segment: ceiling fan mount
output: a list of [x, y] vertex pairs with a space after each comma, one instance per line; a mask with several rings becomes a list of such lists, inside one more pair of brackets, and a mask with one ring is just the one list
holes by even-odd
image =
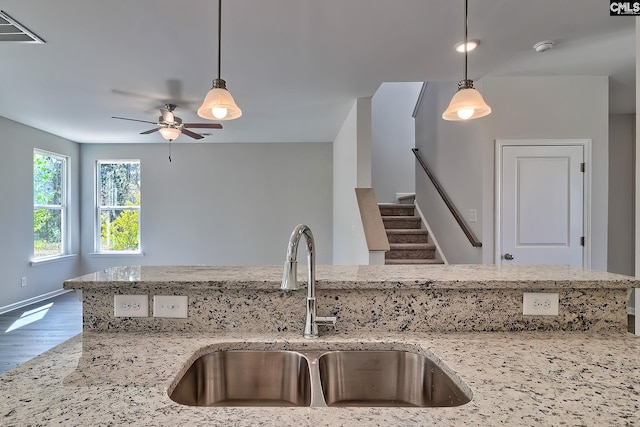
[[218, 123], [184, 123], [180, 117], [175, 116], [173, 112], [177, 106], [168, 102], [164, 107], [160, 109], [161, 114], [158, 118], [157, 122], [121, 117], [112, 116], [112, 118], [154, 124], [158, 127], [139, 133], [142, 134], [150, 134], [159, 131], [165, 140], [172, 141], [177, 138], [180, 134], [184, 134], [194, 139], [202, 139], [204, 136], [187, 129], [191, 128], [222, 129], [222, 125]]

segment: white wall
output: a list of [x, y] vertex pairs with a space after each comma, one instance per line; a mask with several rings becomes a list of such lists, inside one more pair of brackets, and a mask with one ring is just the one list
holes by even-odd
[[496, 139], [588, 138], [592, 140], [592, 201], [591, 269], [607, 270], [608, 186], [608, 78], [604, 76], [519, 77], [488, 77], [475, 83], [494, 112], [488, 117], [465, 123], [444, 121], [439, 117], [456, 89], [453, 83], [430, 83], [424, 98], [416, 123], [416, 146], [428, 153], [427, 161], [436, 166], [436, 174], [463, 216], [467, 217], [469, 208], [478, 209], [478, 225], [469, 224], [483, 244], [480, 257], [475, 253], [469, 253], [469, 243], [464, 241], [449, 223], [445, 223], [444, 216], [430, 213], [433, 208], [439, 212], [443, 209], [433, 195], [427, 193], [421, 171], [416, 172], [417, 199], [448, 259], [451, 263], [470, 262], [494, 263], [494, 145]]
[[354, 103], [333, 144], [333, 264], [369, 264], [369, 254], [355, 194], [355, 187], [371, 187], [371, 98], [359, 98]]
[[[423, 158], [463, 218], [467, 219], [469, 210], [476, 209], [478, 214], [477, 222], [468, 224], [477, 238], [484, 243], [481, 226], [483, 217], [482, 179], [483, 173], [483, 149], [485, 141], [482, 119], [468, 122], [445, 122], [441, 116], [458, 86], [454, 83], [429, 83], [422, 99], [422, 103], [415, 120], [416, 129], [415, 144]], [[482, 262], [482, 249], [473, 247], [453, 217], [421, 167], [417, 165], [415, 174], [416, 186], [416, 201], [448, 261], [453, 264]]]
[[[172, 147], [172, 162], [168, 162], [169, 144], [157, 144], [83, 144], [81, 148], [82, 160], [82, 270], [88, 272], [116, 265], [134, 264], [155, 265], [165, 264], [250, 265], [278, 265], [284, 262], [288, 238], [295, 225], [305, 222], [312, 230], [317, 244], [317, 263], [332, 263], [332, 143], [186, 144], [174, 143]], [[97, 159], [141, 159], [141, 240], [144, 257], [92, 256], [94, 220], [93, 207], [94, 166]]]
[[[0, 309], [45, 294], [61, 290], [63, 281], [78, 275], [80, 264], [79, 257], [33, 266], [29, 266], [33, 255], [33, 149], [37, 148], [64, 155], [69, 157], [70, 177], [70, 206], [69, 217], [69, 223], [71, 235], [71, 252], [79, 253], [78, 187], [79, 181], [79, 148], [77, 144], [27, 126], [0, 117], [0, 198], [2, 205], [0, 212], [0, 234], [3, 244], [0, 260]], [[21, 287], [21, 277], [27, 277], [27, 287]]]
[[635, 115], [626, 114], [624, 115], [611, 115], [609, 130], [609, 206], [608, 213], [609, 217], [608, 240], [608, 271], [633, 276], [635, 251], [634, 244], [634, 204], [635, 200], [634, 189], [635, 158], [634, 131]]
[[[499, 77], [485, 78], [483, 82], [483, 95], [493, 109], [493, 113], [486, 117], [487, 134], [485, 164], [490, 165], [494, 155], [494, 139], [504, 139], [587, 138], [592, 140], [591, 235], [587, 244], [591, 244], [591, 269], [607, 271], [608, 187], [609, 164], [608, 153], [609, 122], [608, 103], [608, 76], [555, 76], [550, 77]], [[485, 211], [494, 204], [494, 169], [487, 166], [483, 180]], [[493, 262], [493, 220], [486, 218], [483, 229], [485, 245], [484, 262]]]
[[415, 159], [411, 150], [414, 146], [415, 140], [415, 125], [412, 114], [423, 83], [419, 82], [390, 82], [381, 84], [372, 98], [372, 171], [372, 184], [379, 202], [390, 203], [394, 202], [396, 193], [415, 193]]

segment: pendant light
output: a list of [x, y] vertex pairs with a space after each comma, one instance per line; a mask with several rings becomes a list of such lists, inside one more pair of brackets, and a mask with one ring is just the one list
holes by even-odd
[[[481, 95], [473, 86], [473, 81], [468, 79], [467, 72], [468, 53], [466, 49], [464, 51], [464, 79], [458, 83], [458, 91], [454, 94], [448, 107], [442, 115], [443, 120], [455, 121], [468, 120], [483, 117], [491, 113], [491, 108], [486, 104]], [[468, 0], [464, 0], [465, 27], [464, 40], [465, 46], [468, 41]]]
[[207, 94], [203, 103], [197, 111], [198, 116], [205, 119], [214, 120], [230, 120], [235, 119], [241, 116], [242, 112], [235, 102], [231, 94], [227, 89], [225, 80], [221, 79], [221, 33], [222, 0], [218, 0], [218, 78], [214, 79], [211, 90]]

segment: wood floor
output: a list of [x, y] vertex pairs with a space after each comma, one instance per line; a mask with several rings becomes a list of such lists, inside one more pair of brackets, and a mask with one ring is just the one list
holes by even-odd
[[[52, 348], [82, 331], [82, 305], [75, 292], [68, 292], [51, 299], [0, 315], [0, 373], [5, 372]], [[634, 316], [628, 315], [628, 322], [629, 331], [634, 333], [635, 320]]]
[[82, 305], [75, 292], [68, 292], [59, 296], [0, 315], [0, 373], [5, 372], [69, 339], [82, 331]]

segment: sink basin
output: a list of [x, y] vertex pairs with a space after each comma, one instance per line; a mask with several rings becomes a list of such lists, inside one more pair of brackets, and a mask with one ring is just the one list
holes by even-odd
[[178, 403], [193, 406], [309, 406], [311, 401], [311, 387], [308, 360], [301, 354], [291, 351], [218, 351], [206, 354], [195, 360], [182, 377], [170, 395], [171, 399]]
[[466, 385], [453, 373], [448, 374], [441, 366], [428, 357], [417, 352], [396, 350], [346, 350], [307, 349], [299, 351], [271, 350], [223, 350], [211, 352], [197, 358], [182, 376], [178, 378], [174, 389], [169, 391], [170, 398], [177, 403], [192, 406], [254, 406], [345, 407], [349, 406], [370, 407], [441, 407], [458, 406], [469, 402], [472, 394]]
[[368, 351], [334, 351], [323, 354], [319, 359], [318, 363], [324, 398], [327, 405], [344, 407], [349, 406], [418, 407], [444, 407], [459, 406], [469, 402], [470, 398], [454, 381], [450, 376], [431, 360], [421, 354], [403, 351]]

